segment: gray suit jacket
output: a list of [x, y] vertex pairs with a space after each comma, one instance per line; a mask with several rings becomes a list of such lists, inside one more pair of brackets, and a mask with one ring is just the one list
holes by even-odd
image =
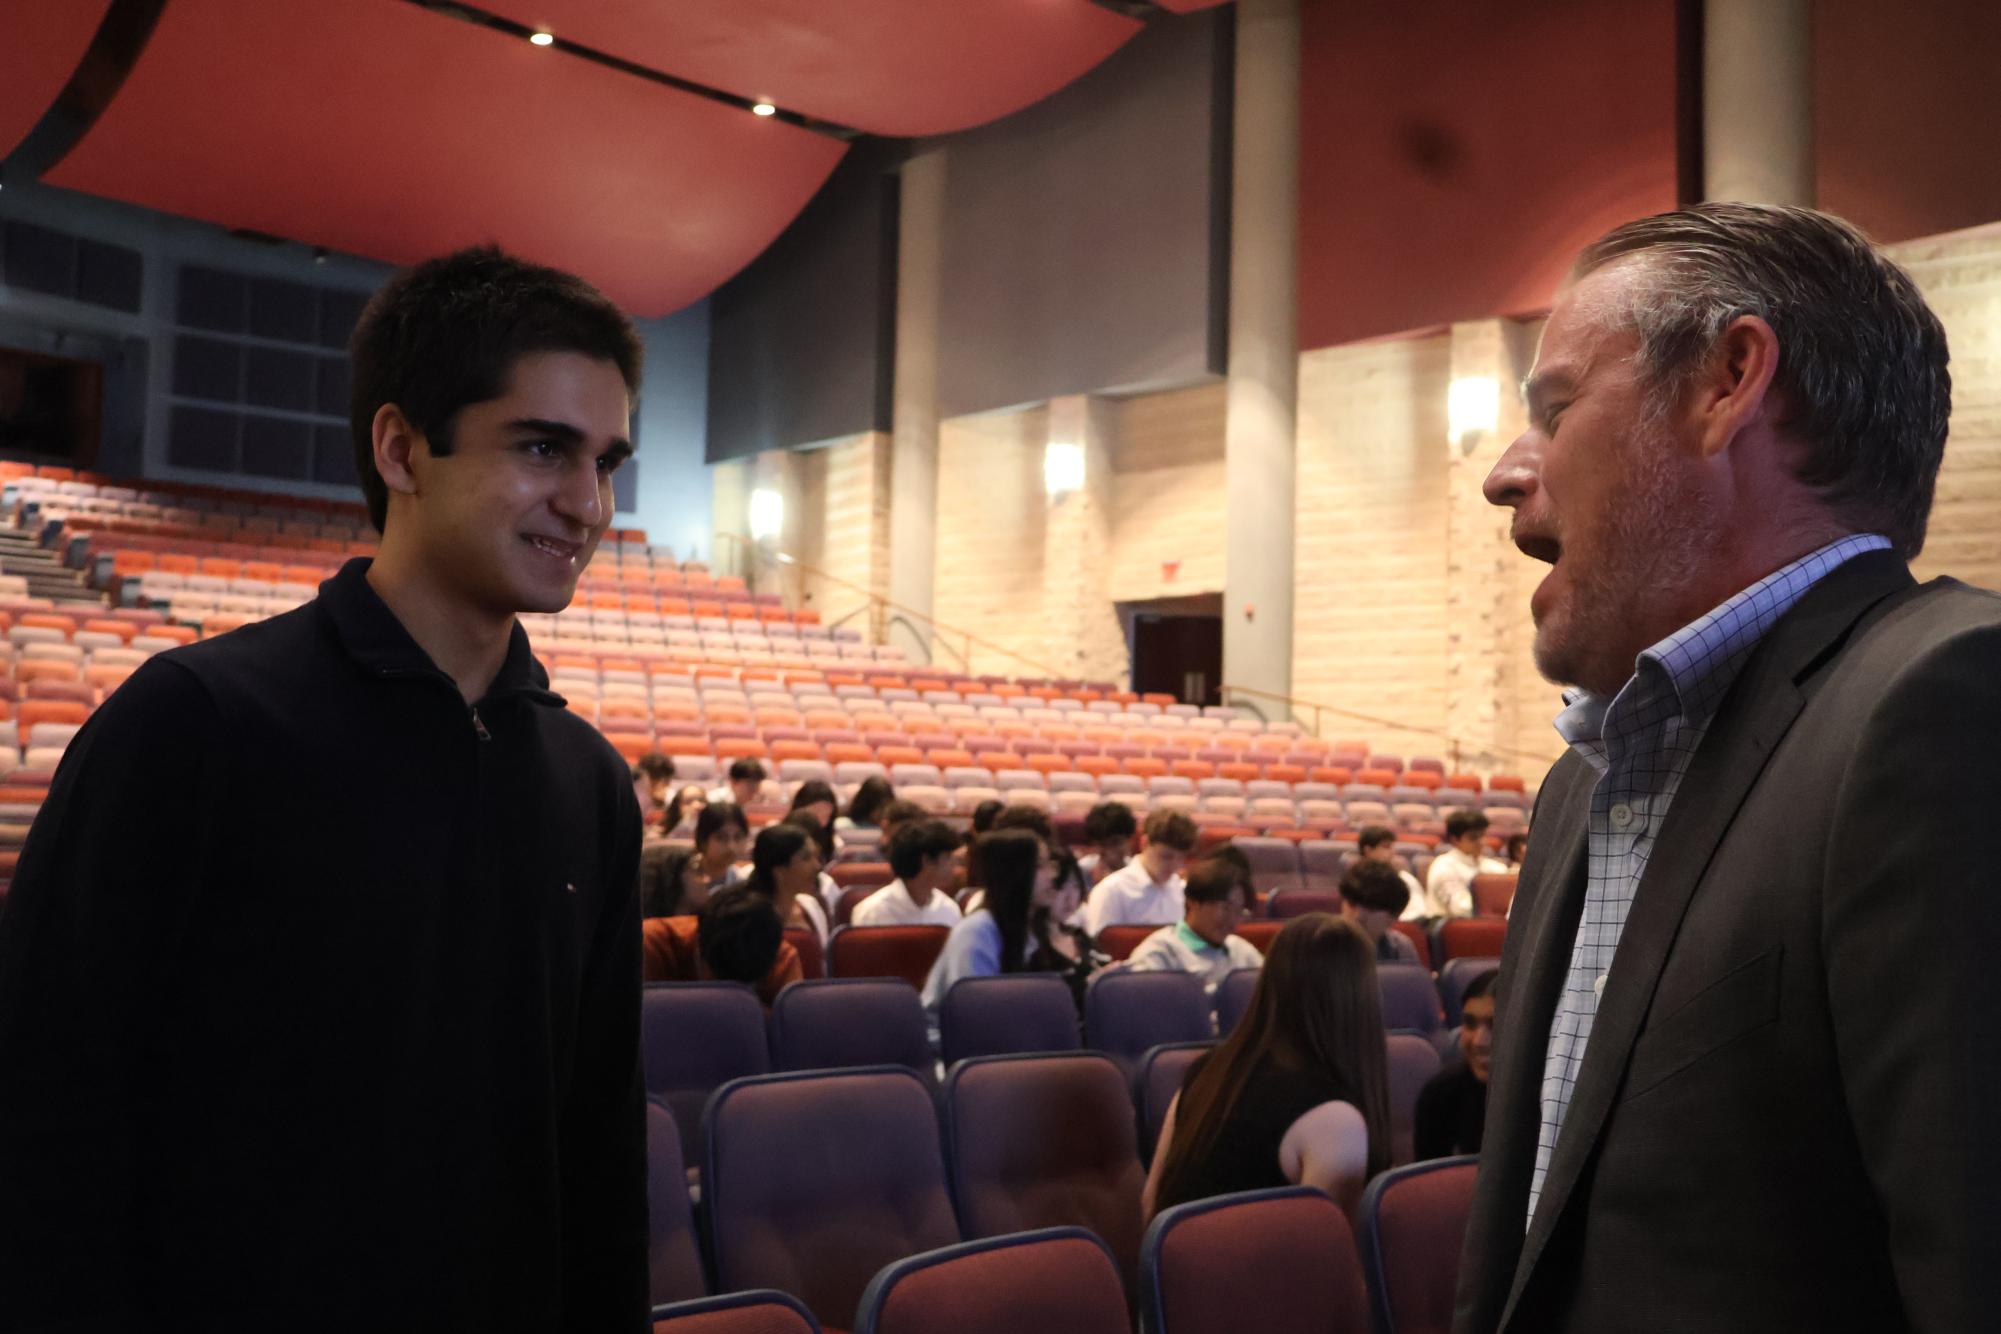
[[1672, 804], [1625, 926], [1534, 1221], [1525, 1218], [1537, 1140], [1545, 1046], [1584, 898], [1586, 822], [1596, 772], [1573, 754], [1559, 761], [1542, 787], [1503, 964], [1483, 1158], [1459, 1282], [1458, 1334], [1525, 1331], [1964, 1331], [2001, 1322], [2001, 1055], [1992, 1048], [2001, 1002], [2001, 597], [1943, 579], [1918, 588], [1899, 559], [1883, 551], [1853, 559], [1815, 586], [1768, 632], [1721, 705]]

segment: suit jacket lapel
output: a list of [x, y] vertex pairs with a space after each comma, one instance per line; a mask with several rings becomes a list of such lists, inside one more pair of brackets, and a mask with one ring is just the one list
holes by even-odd
[[[1516, 1272], [1503, 1327], [1594, 1150], [1684, 913], [1718, 845], [1779, 741], [1792, 724], [1806, 699], [1799, 685], [1831, 652], [1870, 607], [1913, 582], [1901, 561], [1885, 551], [1852, 559], [1817, 584], [1775, 625], [1749, 659], [1713, 719], [1677, 791], [1639, 885], [1618, 945], [1584, 1058]], [[1567, 973], [1575, 927], [1569, 936], [1538, 953]], [[1536, 1059], [1534, 1077], [1540, 1082], [1543, 1061]]]

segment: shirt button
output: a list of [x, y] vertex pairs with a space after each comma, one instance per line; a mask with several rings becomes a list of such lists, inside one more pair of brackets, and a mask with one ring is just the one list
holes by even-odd
[[1616, 828], [1623, 829], [1628, 827], [1634, 822], [1635, 814], [1631, 806], [1622, 802], [1613, 805], [1609, 811], [1611, 822]]

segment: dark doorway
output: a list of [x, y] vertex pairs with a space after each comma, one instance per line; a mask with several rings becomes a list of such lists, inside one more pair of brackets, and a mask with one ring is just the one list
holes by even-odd
[[1186, 609], [1191, 599], [1176, 599], [1170, 611], [1160, 604], [1127, 604], [1125, 609], [1131, 618], [1132, 688], [1138, 693], [1165, 693], [1184, 703], [1207, 706], [1221, 703], [1223, 650], [1220, 604], [1214, 612]]

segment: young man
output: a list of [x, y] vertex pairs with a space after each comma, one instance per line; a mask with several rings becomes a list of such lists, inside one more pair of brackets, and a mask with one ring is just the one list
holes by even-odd
[[1095, 885], [1080, 915], [1083, 929], [1094, 938], [1106, 926], [1122, 924], [1167, 925], [1182, 919], [1184, 883], [1181, 872], [1197, 842], [1197, 829], [1191, 818], [1177, 811], [1156, 811], [1149, 815], [1144, 827], [1146, 846], [1137, 858]]
[[888, 864], [898, 878], [861, 901], [850, 918], [855, 926], [916, 925], [955, 925], [961, 918], [961, 911], [948, 892], [959, 871], [954, 860], [962, 845], [959, 835], [942, 821], [927, 819], [900, 825], [888, 848]]
[[1118, 802], [1105, 802], [1091, 808], [1084, 819], [1083, 841], [1092, 850], [1079, 857], [1078, 866], [1092, 885], [1124, 867], [1130, 858], [1133, 842], [1138, 832], [1137, 821], [1130, 807]]
[[1428, 915], [1424, 888], [1412, 873], [1394, 866], [1396, 834], [1390, 828], [1372, 824], [1361, 829], [1358, 834], [1358, 847], [1361, 859], [1391, 866], [1397, 873], [1407, 889], [1406, 905], [1402, 912], [1404, 919], [1417, 920]]
[[1410, 897], [1405, 875], [1385, 861], [1365, 858], [1351, 864], [1340, 881], [1341, 915], [1359, 926], [1375, 945], [1379, 962], [1418, 962], [1416, 945], [1391, 927], [1405, 911]]
[[426, 263], [395, 278], [370, 304], [353, 336], [353, 433], [380, 554], [350, 562], [303, 608], [150, 660], [107, 701], [68, 749], [0, 917], [0, 1328], [482, 1327], [577, 1331], [644, 1329], [647, 1289], [641, 1074], [638, 1059], [640, 821], [628, 764], [550, 690], [516, 614], [561, 610], [612, 517], [611, 473], [625, 457], [642, 352], [626, 317], [581, 280], [480, 248]]
[[1446, 847], [1433, 860], [1428, 872], [1426, 889], [1427, 915], [1434, 917], [1465, 917], [1473, 915], [1475, 909], [1471, 888], [1472, 879], [1478, 874], [1505, 873], [1505, 864], [1485, 854], [1483, 844], [1490, 821], [1473, 809], [1450, 812], [1446, 821]]
[[743, 757], [733, 762], [728, 770], [726, 783], [708, 792], [709, 803], [730, 802], [745, 810], [759, 802], [768, 773], [762, 762], [753, 757]]
[[1480, 1152], [1486, 1111], [1495, 1006], [1494, 989], [1499, 970], [1481, 974], [1469, 984], [1462, 998], [1462, 1022], [1457, 1039], [1462, 1062], [1437, 1074], [1425, 1084], [1418, 1097], [1414, 1117], [1415, 1158], [1419, 1160]]
[[654, 752], [643, 756], [633, 765], [632, 774], [635, 792], [648, 833], [665, 833], [657, 829], [659, 816], [669, 804], [676, 771], [671, 757], [659, 752]]
[[1233, 969], [1261, 967], [1263, 960], [1259, 950], [1233, 932], [1247, 910], [1252, 892], [1248, 877], [1227, 859], [1213, 858], [1193, 866], [1184, 886], [1184, 919], [1149, 936], [1133, 952], [1127, 966], [1140, 971], [1185, 971], [1199, 976], [1210, 995]]
[[768, 1009], [783, 988], [803, 978], [803, 966], [794, 944], [785, 940], [778, 908], [770, 896], [743, 885], [732, 885], [711, 896], [696, 915], [647, 919], [643, 925], [643, 964], [645, 981], [737, 981], [755, 989]]

